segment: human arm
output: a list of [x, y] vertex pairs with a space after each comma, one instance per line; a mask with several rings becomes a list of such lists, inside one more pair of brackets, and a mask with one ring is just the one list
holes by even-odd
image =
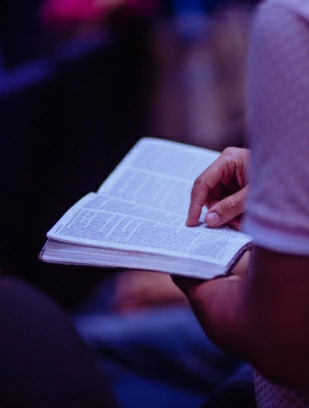
[[178, 279], [177, 283], [187, 296], [192, 307], [199, 321], [205, 332], [214, 343], [225, 351], [249, 362], [265, 377], [281, 385], [300, 388], [309, 386], [309, 312], [308, 301], [309, 279], [309, 258], [283, 254], [256, 247], [251, 256], [249, 276], [244, 279], [233, 275], [228, 277], [202, 282], [192, 280]]
[[[181, 290], [174, 285], [167, 274], [158, 272], [138, 270], [125, 270], [115, 276], [114, 285], [114, 294], [110, 306], [115, 311], [123, 313], [130, 313], [151, 308], [165, 305], [188, 304], [188, 300]], [[237, 276], [245, 276], [248, 266], [250, 252], [246, 252], [234, 268], [232, 272]]]
[[245, 280], [231, 277], [200, 283], [191, 283], [185, 287], [180, 283], [208, 336], [224, 350], [249, 361], [264, 377], [279, 384], [299, 389], [309, 387], [309, 341], [308, 328], [309, 314], [308, 309], [309, 277], [309, 174], [308, 165], [309, 129], [308, 52], [309, 38], [308, 21], [277, 2], [264, 2], [254, 24], [251, 45], [249, 71], [249, 105], [248, 114], [250, 122], [251, 145], [250, 186], [246, 204], [245, 231], [253, 235], [255, 246], [251, 258], [248, 276]]

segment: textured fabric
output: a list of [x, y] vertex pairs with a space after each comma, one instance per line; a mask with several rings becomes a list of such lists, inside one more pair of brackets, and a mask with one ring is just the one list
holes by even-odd
[[132, 313], [113, 313], [107, 309], [106, 299], [113, 297], [113, 282], [111, 278], [109, 286], [105, 284], [74, 313], [73, 321], [80, 336], [95, 351], [108, 375], [109, 384], [121, 408], [195, 408], [199, 407], [208, 408], [220, 407], [247, 408], [255, 407], [253, 376], [251, 366], [222, 351], [215, 346], [204, 333], [191, 308], [185, 304], [160, 306]]
[[250, 178], [252, 187], [247, 203], [247, 215], [244, 222], [244, 230], [254, 237], [255, 242], [264, 247], [286, 253], [309, 255], [309, 168], [307, 164], [309, 151], [309, 3], [302, 0], [268, 0], [257, 9], [253, 25], [249, 55], [248, 94], [248, 104], [249, 134], [252, 153]]
[[269, 408], [303, 408], [309, 406], [309, 392], [299, 391], [289, 389], [281, 387], [268, 381], [264, 378], [258, 373], [254, 371], [254, 378], [256, 394], [256, 398], [258, 407]]
[[[309, 255], [309, 167], [308, 163], [309, 147], [309, 2], [305, 0], [269, 0], [258, 6], [253, 23], [249, 56], [248, 85], [248, 113], [250, 142], [252, 150], [250, 175], [251, 187], [246, 205], [246, 215], [243, 229], [252, 236], [256, 244], [272, 250], [298, 255]], [[309, 407], [309, 393], [286, 389], [271, 383], [255, 372], [255, 386], [258, 408], [300, 408]]]

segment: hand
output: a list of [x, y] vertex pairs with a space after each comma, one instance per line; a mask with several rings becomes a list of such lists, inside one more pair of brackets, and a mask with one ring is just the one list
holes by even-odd
[[212, 227], [228, 224], [234, 228], [239, 230], [241, 214], [244, 212], [244, 203], [247, 193], [248, 184], [247, 179], [247, 172], [249, 157], [249, 150], [244, 148], [229, 147], [223, 151], [219, 158], [214, 162], [196, 179], [191, 192], [191, 199], [190, 206], [186, 223], [187, 227], [196, 225], [199, 219], [203, 206], [206, 205], [208, 209], [206, 220], [207, 224]]
[[128, 270], [120, 273], [116, 279], [115, 294], [112, 304], [112, 308], [117, 311], [123, 313], [135, 312], [139, 310], [143, 310], [158, 306], [170, 304], [187, 303], [187, 300], [183, 293], [174, 285], [170, 279], [168, 274], [148, 271]]
[[[173, 281], [180, 290], [189, 298], [192, 291], [194, 292], [198, 287], [209, 281], [209, 280], [198, 279], [185, 277], [176, 275], [174, 276], [172, 275], [171, 277]], [[237, 276], [238, 278], [245, 279], [247, 275], [248, 268], [250, 260], [251, 252], [247, 251], [240, 259], [231, 272], [231, 276]]]

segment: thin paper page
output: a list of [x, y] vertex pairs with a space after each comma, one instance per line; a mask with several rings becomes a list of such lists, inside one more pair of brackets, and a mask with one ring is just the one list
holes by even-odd
[[130, 202], [101, 195], [89, 194], [66, 213], [47, 235], [48, 237], [73, 243], [83, 243], [87, 245], [116, 248], [131, 251], [140, 251], [208, 261], [224, 265], [228, 263], [233, 255], [250, 239], [246, 235], [227, 230], [214, 230], [207, 228], [205, 224], [197, 228], [184, 227], [184, 219], [172, 213], [158, 210], [155, 214], [152, 209]]
[[185, 145], [179, 143], [147, 138], [140, 140], [137, 144], [120, 164], [103, 184], [98, 191], [98, 193], [104, 193], [114, 197], [122, 198], [137, 203], [142, 203], [152, 207], [170, 211], [185, 216], [187, 213], [190, 201], [190, 194], [194, 179], [219, 156], [219, 153], [197, 147]]

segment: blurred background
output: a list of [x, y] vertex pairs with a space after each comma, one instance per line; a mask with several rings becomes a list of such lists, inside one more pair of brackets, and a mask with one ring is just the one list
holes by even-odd
[[[70, 313], [82, 337], [97, 351], [107, 370], [113, 389], [124, 407], [185, 408], [197, 406], [213, 388], [204, 381], [206, 366], [191, 363], [217, 353], [219, 373], [225, 358], [218, 350], [209, 352], [202, 333], [183, 297], [171, 283], [160, 275], [108, 270], [42, 264], [37, 256], [45, 241], [45, 234], [67, 209], [86, 193], [96, 190], [111, 171], [140, 137], [151, 136], [183, 142], [221, 151], [227, 146], [245, 146], [244, 74], [249, 26], [256, 0], [2, 0], [0, 7], [0, 153], [2, 206], [0, 264], [8, 274], [21, 277], [50, 295]], [[185, 334], [189, 320], [192, 324], [190, 341]], [[222, 381], [229, 376], [224, 372], [212, 376]], [[180, 359], [189, 348], [193, 354], [185, 360]], [[106, 325], [111, 328], [107, 337], [101, 333]], [[228, 367], [234, 369], [239, 362], [229, 360]], [[146, 322], [152, 322], [145, 338]], [[175, 333], [179, 348], [175, 349]], [[157, 339], [153, 345], [149, 339]], [[167, 333], [171, 333], [169, 344]]]

